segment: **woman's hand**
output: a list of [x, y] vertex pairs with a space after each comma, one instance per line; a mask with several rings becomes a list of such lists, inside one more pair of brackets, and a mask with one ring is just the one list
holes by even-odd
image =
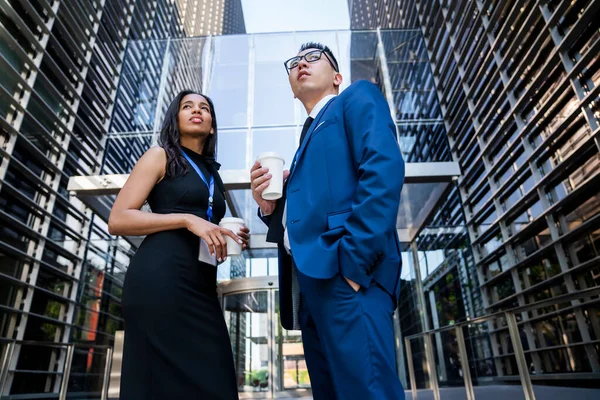
[[243, 242], [242, 245], [242, 250], [246, 250], [249, 246], [250, 234], [250, 229], [245, 226], [243, 226], [240, 230], [237, 235], [241, 238]]
[[217, 261], [222, 262], [227, 256], [227, 244], [224, 235], [231, 237], [235, 241], [243, 245], [244, 241], [230, 230], [223, 228], [194, 215], [188, 215], [186, 218], [186, 225], [188, 230], [205, 241], [209, 248], [211, 255], [216, 255]]

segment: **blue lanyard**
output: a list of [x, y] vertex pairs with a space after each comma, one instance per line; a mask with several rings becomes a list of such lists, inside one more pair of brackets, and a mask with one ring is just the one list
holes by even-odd
[[206, 214], [208, 221], [211, 221], [213, 214], [213, 207], [214, 185], [214, 178], [212, 174], [210, 176], [210, 185], [207, 181], [204, 175], [194, 161], [182, 150], [183, 155], [196, 172], [201, 178], [206, 185], [209, 190], [208, 208]]

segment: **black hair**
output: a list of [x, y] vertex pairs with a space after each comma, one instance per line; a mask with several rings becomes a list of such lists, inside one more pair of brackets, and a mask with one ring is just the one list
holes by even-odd
[[165, 178], [170, 179], [184, 175], [188, 170], [187, 164], [185, 163], [180, 142], [180, 133], [178, 123], [178, 115], [181, 102], [186, 95], [193, 94], [197, 94], [203, 96], [209, 104], [210, 112], [212, 119], [212, 124], [213, 134], [208, 135], [207, 139], [204, 144], [202, 155], [208, 157], [215, 157], [217, 144], [217, 123], [216, 116], [212, 100], [208, 96], [193, 90], [181, 90], [171, 102], [165, 113], [165, 115], [158, 140], [158, 145], [162, 147], [166, 152], [167, 160]]
[[316, 42], [308, 42], [301, 45], [299, 52], [301, 52], [308, 49], [318, 49], [323, 51], [330, 60], [332, 63], [336, 72], [339, 72], [339, 68], [337, 60], [333, 54], [333, 53], [329, 47], [320, 43]]

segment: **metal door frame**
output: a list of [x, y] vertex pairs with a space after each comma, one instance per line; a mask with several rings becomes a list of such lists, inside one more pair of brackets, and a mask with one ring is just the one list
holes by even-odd
[[254, 392], [239, 392], [240, 399], [256, 398], [265, 399], [297, 397], [312, 396], [312, 389], [296, 389], [286, 390], [280, 387], [279, 371], [275, 372], [275, 333], [277, 330], [279, 322], [275, 317], [275, 292], [279, 289], [278, 280], [278, 276], [264, 276], [262, 277], [256, 277], [240, 278], [222, 282], [218, 285], [217, 290], [223, 311], [225, 313], [224, 302], [225, 296], [247, 293], [258, 291], [266, 291], [269, 293], [267, 297], [267, 312], [268, 316], [267, 339], [267, 345], [269, 349], [268, 356], [268, 369], [271, 383], [269, 386], [270, 390], [266, 392], [252, 393]]

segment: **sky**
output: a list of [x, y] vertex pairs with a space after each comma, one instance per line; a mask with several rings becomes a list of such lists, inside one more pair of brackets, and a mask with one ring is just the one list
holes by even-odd
[[280, 32], [349, 29], [350, 25], [348, 11], [348, 0], [241, 0], [243, 9], [247, 33]]

